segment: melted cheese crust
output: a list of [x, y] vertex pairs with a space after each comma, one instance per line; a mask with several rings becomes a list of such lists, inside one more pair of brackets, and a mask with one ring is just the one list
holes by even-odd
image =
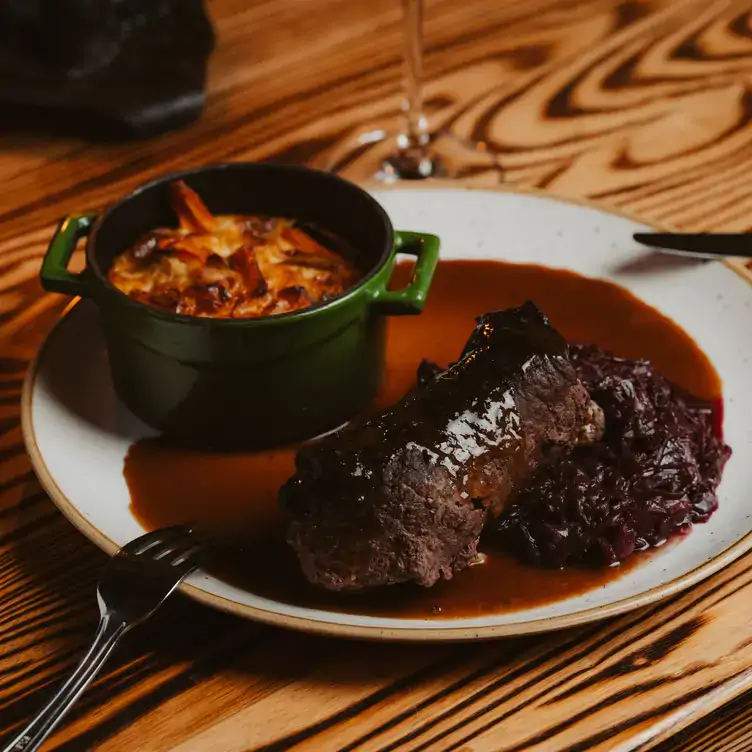
[[304, 308], [342, 294], [359, 279], [359, 273], [350, 261], [324, 247], [288, 219], [233, 215], [212, 216], [195, 192], [182, 182], [171, 184], [172, 204], [180, 221], [178, 228], [153, 230], [114, 259], [108, 274], [110, 282], [127, 295], [146, 304], [180, 314], [216, 318], [251, 318], [285, 313]]

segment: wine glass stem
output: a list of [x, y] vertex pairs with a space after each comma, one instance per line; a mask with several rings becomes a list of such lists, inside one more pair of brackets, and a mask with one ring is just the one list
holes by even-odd
[[404, 32], [404, 97], [403, 110], [405, 114], [405, 129], [400, 138], [399, 148], [406, 156], [410, 154], [417, 162], [427, 158], [428, 137], [423, 109], [422, 87], [423, 79], [423, 0], [402, 0]]

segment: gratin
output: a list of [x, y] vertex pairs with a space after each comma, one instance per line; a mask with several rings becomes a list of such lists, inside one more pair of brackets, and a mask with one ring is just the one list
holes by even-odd
[[359, 273], [352, 261], [328, 249], [289, 219], [247, 215], [212, 215], [198, 195], [181, 180], [170, 184], [171, 202], [179, 221], [177, 228], [158, 228], [145, 234], [133, 245], [114, 259], [108, 274], [111, 283], [133, 299], [161, 309], [184, 315], [218, 318], [255, 318], [291, 312], [329, 300], [341, 294], [358, 281]]

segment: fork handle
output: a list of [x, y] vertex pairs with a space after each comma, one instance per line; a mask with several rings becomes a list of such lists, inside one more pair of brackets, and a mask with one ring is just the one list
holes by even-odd
[[113, 620], [110, 614], [102, 614], [97, 631], [90, 648], [73, 672], [52, 698], [18, 736], [5, 748], [2, 752], [33, 752], [38, 749], [96, 675], [130, 625], [122, 621]]

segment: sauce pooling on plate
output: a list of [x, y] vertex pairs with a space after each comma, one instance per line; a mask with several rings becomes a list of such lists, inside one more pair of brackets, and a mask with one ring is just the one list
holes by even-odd
[[[277, 490], [293, 472], [296, 447], [251, 454], [215, 454], [174, 449], [159, 439], [146, 439], [131, 447], [124, 472], [131, 493], [133, 512], [147, 529], [194, 519], [238, 540], [242, 548], [229, 554], [212, 573], [261, 596], [298, 605], [329, 610], [409, 618], [460, 618], [534, 607], [576, 595], [606, 584], [647, 559], [645, 554], [635, 554], [617, 568], [548, 570], [522, 564], [501, 553], [487, 552], [487, 561], [429, 589], [398, 585], [350, 596], [323, 592], [304, 581], [293, 550], [285, 543], [285, 521], [277, 506]], [[422, 316], [389, 319], [387, 368], [376, 408], [394, 403], [414, 386], [418, 364], [425, 358], [444, 365], [455, 360], [480, 313], [519, 305], [533, 299], [567, 340], [592, 342], [625, 357], [649, 359], [669, 380], [705, 401], [720, 404], [720, 382], [709, 360], [682, 329], [617, 285], [539, 266], [480, 261], [450, 261], [440, 263]], [[400, 268], [397, 274], [396, 286], [407, 281], [410, 269]]]

